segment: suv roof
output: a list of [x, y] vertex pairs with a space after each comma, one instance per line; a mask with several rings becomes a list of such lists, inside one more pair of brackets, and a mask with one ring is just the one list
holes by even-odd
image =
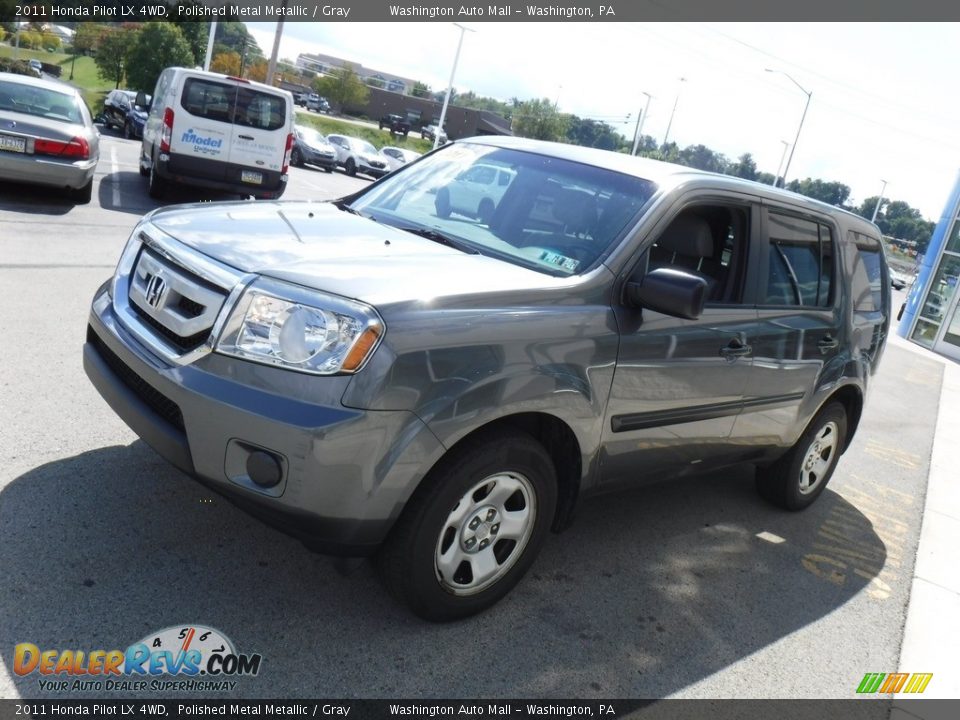
[[687, 182], [698, 180], [721, 189], [731, 189], [761, 197], [784, 200], [833, 217], [839, 217], [879, 236], [880, 230], [875, 224], [856, 214], [838, 207], [793, 192], [737, 177], [699, 170], [691, 167], [594, 148], [508, 136], [477, 136], [456, 141], [540, 154], [598, 167], [653, 181], [663, 188], [677, 186]]

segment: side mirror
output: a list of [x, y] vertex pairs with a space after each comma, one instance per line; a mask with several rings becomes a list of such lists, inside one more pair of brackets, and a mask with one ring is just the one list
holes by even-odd
[[143, 108], [149, 112], [151, 103], [148, 101], [147, 96], [144, 92], [138, 92], [135, 101], [136, 106]]
[[657, 268], [648, 272], [641, 282], [628, 282], [625, 291], [626, 300], [631, 306], [648, 308], [671, 316], [689, 319], [696, 319], [702, 314], [707, 295], [707, 281], [700, 277], [676, 268]]

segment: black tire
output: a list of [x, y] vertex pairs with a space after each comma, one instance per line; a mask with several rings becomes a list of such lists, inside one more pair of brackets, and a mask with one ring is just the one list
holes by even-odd
[[139, 164], [139, 172], [140, 176], [145, 177], [149, 177], [149, 170], [145, 167], [142, 155]]
[[[825, 489], [835, 469], [844, 447], [847, 429], [847, 415], [844, 406], [838, 402], [831, 402], [820, 410], [792, 448], [774, 464], [765, 468], [758, 468], [756, 481], [759, 494], [767, 501], [781, 508], [792, 511], [802, 510], [810, 506]], [[817, 455], [823, 463], [817, 472]]]
[[495, 208], [493, 202], [489, 198], [485, 198], [479, 203], [478, 214], [478, 218], [480, 222], [486, 225], [489, 225], [493, 217]]
[[83, 187], [71, 190], [70, 197], [76, 204], [87, 204], [91, 202], [92, 196], [93, 178]]
[[303, 158], [299, 150], [295, 146], [291, 153], [291, 164], [296, 167], [301, 167], [304, 165]]
[[324, 166], [323, 168], [325, 172], [330, 173], [332, 173], [334, 169], [332, 166]]
[[357, 173], [356, 164], [353, 158], [349, 158], [345, 164], [345, 171], [348, 176], [355, 176]]
[[[438, 622], [455, 620], [483, 611], [504, 597], [519, 581], [532, 564], [549, 532], [557, 503], [557, 482], [553, 461], [540, 443], [522, 431], [486, 433], [463, 444], [444, 457], [418, 488], [381, 549], [378, 558], [382, 578], [390, 593], [423, 619]], [[522, 542], [487, 535], [489, 528], [483, 530], [486, 539], [474, 547], [482, 548], [485, 541], [489, 548], [464, 557], [478, 558], [484, 551], [495, 558], [495, 574], [488, 582], [463, 595], [444, 585], [445, 581], [438, 567], [437, 554], [444, 542], [460, 543], [459, 537], [466, 532], [471, 513], [488, 513], [484, 496], [466, 495], [479, 486], [496, 488], [501, 479], [507, 483], [526, 482], [523, 491], [517, 489], [503, 505], [505, 509], [512, 502], [527, 503], [526, 492], [532, 500], [525, 507], [530, 516]], [[452, 515], [467, 497], [478, 505], [463, 513], [463, 520], [451, 521]], [[461, 523], [459, 534], [451, 522]], [[472, 568], [467, 575], [472, 583]]]
[[156, 199], [163, 199], [166, 193], [167, 185], [166, 181], [157, 173], [156, 166], [156, 158], [151, 166], [148, 176], [148, 193], [151, 198]]
[[124, 123], [124, 139], [133, 139], [135, 134], [129, 122]]
[[438, 189], [435, 199], [435, 209], [438, 217], [447, 218], [451, 215], [451, 208], [449, 191], [446, 187]]

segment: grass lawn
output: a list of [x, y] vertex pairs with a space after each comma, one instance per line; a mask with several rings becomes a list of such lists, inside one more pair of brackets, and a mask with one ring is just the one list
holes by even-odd
[[[62, 69], [60, 79], [76, 86], [80, 91], [91, 110], [95, 115], [102, 110], [103, 101], [107, 93], [114, 88], [114, 83], [100, 79], [93, 58], [86, 56], [77, 56], [74, 66], [74, 78], [70, 81], [71, 61], [72, 56], [62, 53], [52, 53], [41, 50], [31, 50], [20, 48], [18, 57], [22, 60], [37, 59], [44, 63], [61, 65]], [[16, 49], [5, 43], [0, 43], [0, 57], [13, 57]]]
[[406, 139], [401, 136], [392, 137], [388, 131], [364, 127], [351, 123], [340, 121], [333, 118], [304, 111], [297, 111], [295, 120], [296, 124], [314, 127], [324, 134], [334, 133], [363, 139], [374, 145], [378, 149], [388, 145], [425, 153], [431, 150], [433, 146], [432, 141], [421, 139], [418, 135], [414, 136], [413, 131]]

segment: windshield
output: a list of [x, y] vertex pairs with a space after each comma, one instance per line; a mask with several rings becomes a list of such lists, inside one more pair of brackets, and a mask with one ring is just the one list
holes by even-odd
[[0, 80], [0, 110], [7, 110], [64, 122], [83, 124], [84, 120], [76, 96], [70, 95], [45, 88]]
[[374, 155], [378, 154], [377, 151], [371, 143], [357, 139], [350, 139], [350, 143], [355, 151], [362, 153]]
[[311, 143], [319, 145], [323, 145], [327, 144], [326, 138], [320, 133], [314, 129], [298, 127], [297, 129], [302, 139], [308, 143]]
[[468, 245], [480, 252], [553, 275], [576, 275], [589, 269], [609, 250], [622, 231], [635, 220], [657, 187], [650, 181], [596, 167], [532, 153], [458, 142], [393, 175], [352, 201], [351, 208], [386, 224], [430, 229]]

